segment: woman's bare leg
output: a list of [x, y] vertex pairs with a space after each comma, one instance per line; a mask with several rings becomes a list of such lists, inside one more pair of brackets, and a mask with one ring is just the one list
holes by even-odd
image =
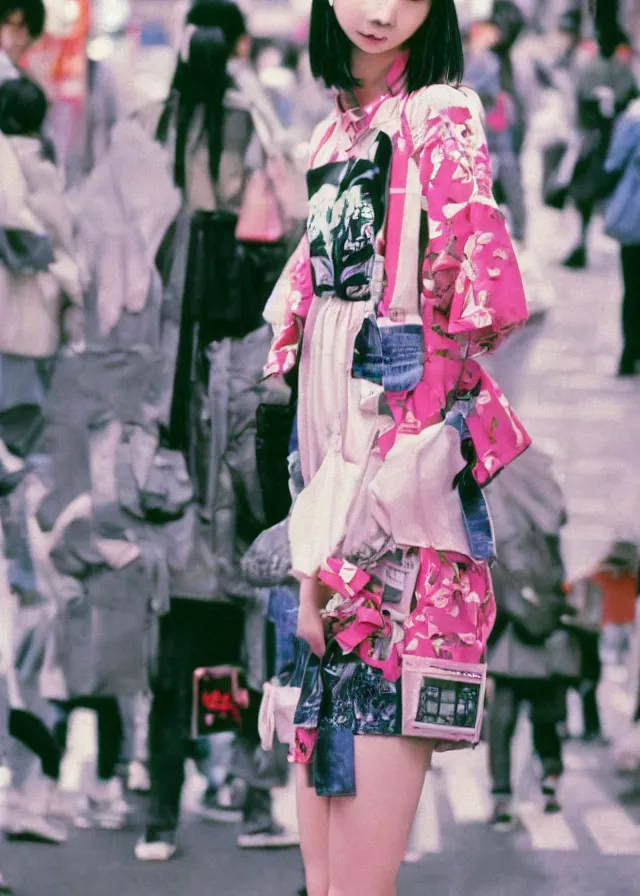
[[306, 885], [308, 896], [329, 896], [329, 799], [317, 796], [314, 788], [309, 785], [309, 767], [304, 765], [296, 765], [297, 808], [301, 847], [305, 871]]
[[356, 797], [332, 797], [330, 804], [329, 835], [329, 896], [395, 896], [397, 876], [403, 860], [433, 749], [431, 741], [409, 738], [359, 735], [355, 737]]

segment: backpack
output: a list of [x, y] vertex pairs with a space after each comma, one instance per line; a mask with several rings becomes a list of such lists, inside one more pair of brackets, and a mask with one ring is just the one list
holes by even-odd
[[528, 645], [541, 645], [559, 628], [561, 619], [569, 611], [562, 586], [564, 576], [558, 537], [548, 535], [534, 528], [521, 539], [512, 539], [500, 547], [498, 563], [492, 568], [492, 578], [499, 614], [512, 625], [519, 640]]

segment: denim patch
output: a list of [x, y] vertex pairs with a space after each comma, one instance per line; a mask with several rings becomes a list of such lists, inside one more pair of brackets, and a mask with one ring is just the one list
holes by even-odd
[[319, 732], [316, 748], [313, 770], [313, 782], [317, 795], [323, 797], [356, 795], [355, 761], [354, 748], [354, 733], [348, 728], [322, 726]]
[[472, 475], [471, 470], [467, 468], [460, 479], [458, 489], [462, 507], [463, 518], [469, 540], [471, 557], [476, 560], [488, 562], [492, 562], [496, 555], [495, 540], [487, 503], [481, 488]]
[[356, 338], [354, 345], [354, 352], [352, 368], [352, 374], [354, 378], [362, 378], [382, 386], [383, 378], [383, 356], [381, 335], [375, 319], [368, 315], [364, 320], [362, 327]]
[[416, 388], [423, 378], [425, 350], [423, 326], [419, 324], [380, 322], [372, 317], [367, 317], [355, 341], [352, 374], [356, 378], [362, 378], [383, 386], [384, 392], [402, 392]]
[[313, 782], [319, 795], [328, 796], [351, 795], [356, 792], [353, 758], [353, 736], [358, 734], [392, 736], [402, 735], [402, 685], [400, 680], [393, 682], [387, 681], [382, 673], [350, 655], [344, 656], [333, 641], [322, 660], [310, 653], [306, 644], [299, 642], [299, 650], [295, 671], [289, 683], [301, 687], [301, 695], [294, 721], [295, 726], [318, 729]]
[[[458, 480], [457, 485], [462, 508], [462, 515], [470, 546], [470, 555], [475, 560], [487, 562], [492, 562], [496, 557], [495, 537], [487, 503], [481, 488], [473, 476], [469, 464], [462, 472]], [[470, 439], [465, 412], [459, 405], [463, 403], [460, 402], [448, 413], [444, 422], [458, 431], [462, 443]]]

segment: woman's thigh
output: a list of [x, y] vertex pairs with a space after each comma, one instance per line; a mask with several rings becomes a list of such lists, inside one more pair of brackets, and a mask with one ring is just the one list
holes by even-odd
[[329, 837], [330, 877], [329, 896], [395, 896], [396, 880], [405, 852], [432, 753], [432, 743], [426, 740], [391, 737], [357, 735], [355, 741], [356, 797], [333, 797], [330, 806]]

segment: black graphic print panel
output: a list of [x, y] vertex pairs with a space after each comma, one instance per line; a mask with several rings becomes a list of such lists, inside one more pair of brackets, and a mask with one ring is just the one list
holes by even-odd
[[344, 162], [331, 163], [309, 171], [307, 177], [309, 193], [309, 211], [308, 230], [314, 291], [317, 296], [329, 295], [352, 301], [365, 301], [369, 299], [375, 252], [376, 235], [384, 224], [392, 150], [391, 138], [381, 131], [373, 142], [367, 157], [350, 159]]

